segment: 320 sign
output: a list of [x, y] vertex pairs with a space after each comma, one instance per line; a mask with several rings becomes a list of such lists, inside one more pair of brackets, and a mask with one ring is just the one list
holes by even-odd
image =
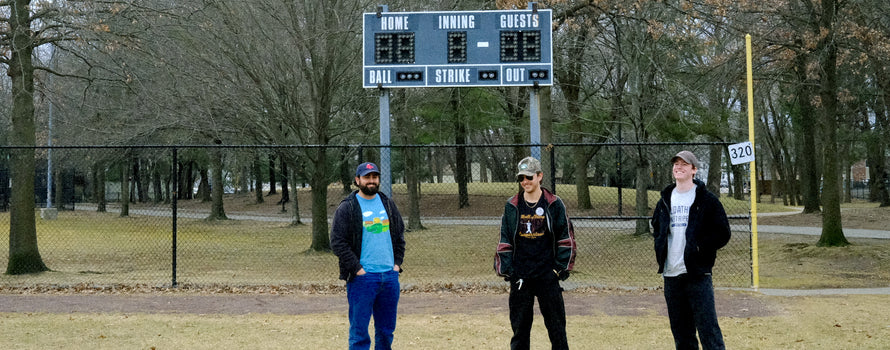
[[749, 142], [743, 142], [728, 146], [729, 155], [732, 164], [735, 165], [751, 162], [755, 160], [755, 155], [753, 145]]

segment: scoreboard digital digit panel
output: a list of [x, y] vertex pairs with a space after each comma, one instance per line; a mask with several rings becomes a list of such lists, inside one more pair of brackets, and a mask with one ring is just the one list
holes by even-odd
[[363, 87], [369, 88], [507, 86], [552, 86], [552, 12], [548, 9], [536, 10], [435, 12], [395, 12], [365, 13], [363, 17]]

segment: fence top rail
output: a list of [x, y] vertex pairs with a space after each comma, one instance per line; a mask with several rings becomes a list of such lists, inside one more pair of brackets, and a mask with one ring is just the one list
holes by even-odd
[[462, 147], [485, 148], [534, 147], [554, 147], [577, 146], [606, 147], [629, 146], [724, 146], [732, 144], [731, 142], [607, 142], [603, 143], [584, 143], [516, 144], [423, 144], [401, 145], [361, 144], [319, 145], [315, 144], [307, 145], [297, 145], [293, 144], [287, 145], [252, 144], [242, 145], [199, 145], [195, 144], [187, 145], [50, 145], [36, 145], [32, 146], [14, 145], [0, 145], [0, 149], [126, 149], [199, 149], [203, 148], [232, 149], [242, 149], [265, 148], [271, 149], [282, 148], [298, 149], [303, 148], [449, 148]]
[[[651, 216], [571, 216], [570, 219], [573, 220], [604, 220], [627, 221], [647, 219], [651, 219]], [[737, 220], [744, 219], [746, 220], [751, 219], [751, 215], [727, 215], [727, 219], [732, 220]]]

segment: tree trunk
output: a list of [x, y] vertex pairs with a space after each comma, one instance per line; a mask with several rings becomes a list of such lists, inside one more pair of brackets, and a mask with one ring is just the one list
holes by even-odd
[[268, 161], [269, 159], [269, 177], [270, 189], [267, 195], [272, 195], [277, 194], [276, 185], [276, 179], [275, 168], [274, 155], [269, 154]]
[[298, 189], [296, 185], [297, 183], [297, 165], [293, 165], [289, 167], [290, 171], [290, 177], [293, 184], [291, 192], [292, 201], [292, 217], [291, 226], [302, 225], [299, 207]]
[[722, 169], [721, 164], [721, 155], [722, 157], [724, 147], [719, 145], [711, 145], [709, 148], [709, 154], [707, 184], [707, 189], [720, 198], [721, 194], [720, 187], [722, 171], [711, 171], [714, 170], [718, 170]]
[[[649, 163], [642, 152], [643, 151], [639, 151], [636, 169], [636, 203], [635, 210], [637, 216], [648, 216], [649, 214], [648, 186], [649, 182]], [[644, 235], [650, 233], [648, 219], [638, 219], [636, 223], [635, 235]]]
[[[470, 205], [467, 185], [468, 181], [467, 152], [465, 147], [457, 146], [456, 153], [455, 179], [458, 185], [458, 208], [464, 208]], [[452, 88], [451, 101], [452, 110], [454, 114], [455, 142], [458, 145], [464, 145], [467, 141], [467, 128], [466, 124], [461, 118], [459, 102], [459, 88]]]
[[249, 182], [251, 170], [249, 166], [243, 165], [239, 167], [240, 171], [239, 184], [239, 193], [246, 194], [250, 192], [250, 186]]
[[[781, 188], [782, 182], [783, 177], [779, 175], [779, 167], [775, 165], [771, 167], [770, 172], [772, 180], [771, 181], [771, 198], [770, 203], [775, 204], [777, 198], [782, 196], [782, 192]], [[787, 206], [787, 200], [783, 200], [785, 206]]]
[[173, 176], [176, 176], [177, 180], [174, 183], [176, 187], [175, 189], [176, 195], [176, 199], [179, 200], [187, 198], [186, 187], [187, 189], [187, 180], [189, 180], [186, 176], [187, 167], [187, 163], [180, 160], [176, 165], [175, 168], [176, 171]]
[[784, 175], [785, 183], [785, 188], [787, 191], [788, 205], [796, 206], [801, 204], [800, 195], [801, 197], [800, 183], [797, 179], [799, 174], [798, 169], [794, 166], [795, 162], [791, 158], [790, 146], [782, 150], [784, 164], [784, 168], [786, 171]]
[[[772, 133], [768, 133], [770, 144], [769, 144], [772, 157], [773, 181], [773, 192], [774, 196], [781, 196], [785, 206], [794, 205], [793, 198], [793, 170], [791, 167], [791, 162], [787, 161], [788, 156], [787, 151], [790, 147], [786, 142], [786, 131], [785, 123], [786, 119], [777, 112], [774, 107], [774, 99], [771, 98], [767, 100], [770, 111], [770, 115], [773, 116], [773, 123], [767, 123], [765, 119], [763, 124], [767, 126], [773, 124], [775, 129]], [[762, 118], [766, 119], [766, 115]], [[791, 202], [788, 198], [792, 198]]]
[[[467, 155], [466, 147], [458, 146], [456, 150], [456, 161], [455, 176], [458, 186], [458, 208], [465, 208], [470, 206], [468, 191], [468, 176]], [[465, 142], [458, 142], [458, 144], [465, 144]], [[462, 136], [456, 136], [459, 138]]]
[[[290, 200], [290, 194], [289, 187], [288, 178], [287, 174], [289, 173], [286, 162], [285, 163], [284, 157], [279, 157], [280, 161], [281, 171], [281, 198], [278, 204], [287, 204]], [[284, 208], [284, 206], [281, 207]]]
[[444, 174], [441, 154], [446, 153], [440, 150], [435, 150], [431, 148], [428, 157], [431, 161], [430, 162], [432, 168], [431, 173], [435, 182], [438, 183], [444, 183]]
[[837, 153], [837, 75], [836, 71], [838, 50], [834, 40], [834, 36], [835, 0], [823, 0], [822, 29], [828, 28], [829, 32], [823, 40], [824, 46], [820, 56], [821, 75], [820, 84], [820, 94], [822, 106], [824, 156], [823, 157], [823, 179], [824, 187], [822, 191], [823, 208], [822, 225], [822, 233], [817, 246], [846, 246], [850, 244], [846, 239], [843, 232], [840, 210], [839, 185], [840, 187]]
[[[148, 202], [148, 190], [150, 178], [150, 172], [140, 158], [135, 158], [136, 169], [137, 169], [136, 173], [138, 196], [138, 203], [144, 203]], [[149, 176], [142, 176], [147, 175]]]
[[[764, 191], [763, 190], [764, 186], [763, 185], [763, 164], [762, 160], [758, 165], [758, 160], [757, 162], [756, 158], [752, 165], [756, 166], [755, 171], [755, 176], [754, 180], [756, 184], [756, 193], [752, 193], [752, 195], [756, 195], [756, 203], [761, 203], [761, 197]], [[755, 186], [751, 186], [752, 190], [753, 190]]]
[[209, 174], [209, 170], [205, 168], [201, 168], [199, 171], [200, 175], [200, 179], [198, 191], [197, 196], [201, 201], [203, 203], [210, 202], [212, 201], [211, 194]]
[[130, 195], [130, 188], [129, 184], [130, 180], [130, 157], [124, 157], [124, 159], [120, 169], [121, 173], [120, 206], [121, 204], [120, 217], [128, 217], [129, 213]]
[[170, 175], [165, 177], [164, 180], [164, 204], [171, 204], [173, 199], [172, 188], [173, 176], [175, 176], [174, 174], [170, 174]]
[[890, 74], [885, 70], [877, 69], [880, 74], [878, 79], [876, 79], [882, 90], [883, 104], [875, 107], [875, 125], [872, 133], [875, 140], [873, 145], [874, 149], [869, 148], [869, 161], [871, 173], [869, 186], [871, 199], [880, 203], [879, 207], [885, 207], [890, 206], [890, 176], [888, 172], [884, 151], [888, 144], [887, 138], [890, 138]]
[[795, 71], [797, 75], [797, 81], [799, 85], [796, 102], [799, 108], [799, 113], [793, 114], [794, 124], [798, 138], [798, 166], [800, 170], [800, 187], [804, 213], [820, 213], [819, 184], [820, 176], [817, 163], [816, 134], [815, 116], [816, 112], [811, 105], [811, 100], [813, 93], [810, 87], [813, 83], [807, 76], [807, 54], [800, 53], [795, 60]]
[[[346, 146], [342, 150], [341, 156], [339, 164], [339, 176], [342, 187], [341, 193], [344, 195], [348, 194], [351, 192], [354, 176], [353, 169], [351, 169], [352, 164], [354, 164], [350, 161], [352, 158], [349, 154], [349, 150]], [[296, 182], [296, 178], [294, 178], [295, 184]]]
[[107, 203], [106, 196], [106, 170], [103, 162], [97, 162], [94, 166], [94, 199], [97, 205], [97, 212], [103, 212], [103, 213], [107, 211], [106, 207]]
[[58, 210], [62, 210], [64, 202], [64, 181], [63, 176], [64, 172], [62, 171], [61, 166], [55, 166], [53, 172], [53, 194], [54, 207]]
[[[5, 212], [9, 210], [10, 189], [9, 186], [10, 180], [9, 165], [8, 161], [9, 159], [7, 150], [0, 153], [0, 212]], [[7, 143], [8, 141], [0, 136], [0, 142]]]
[[879, 207], [886, 207], [890, 206], [890, 187], [890, 175], [886, 170], [880, 174], [881, 176], [873, 180], [878, 182], [877, 190], [879, 191], [880, 195], [880, 203]]
[[[136, 174], [138, 174], [138, 169], [134, 167], [130, 172], [131, 176], [129, 182], [130, 203], [136, 203], [137, 199], [139, 195], [136, 185], [137, 181]], [[131, 162], [131, 164], [134, 164], [138, 161], [134, 158]]]
[[843, 185], [840, 192], [843, 203], [852, 203], [852, 170], [850, 158], [850, 145], [847, 143], [842, 143], [840, 153], [841, 153], [840, 170], [843, 175], [842, 180]]
[[743, 165], [736, 165], [731, 167], [733, 175], [733, 179], [730, 185], [734, 187], [733, 194], [733, 198], [740, 200], [744, 200], [745, 198], [744, 184], [745, 174], [744, 170], [745, 166]]
[[420, 149], [412, 148], [408, 148], [403, 150], [406, 157], [405, 161], [406, 167], [405, 173], [406, 181], [406, 185], [408, 190], [409, 210], [407, 230], [424, 230], [421, 220], [420, 203], [421, 199], [420, 184], [418, 173], [418, 169], [422, 163], [419, 159]]
[[[424, 230], [421, 220], [420, 205], [421, 198], [420, 187], [420, 170], [423, 165], [423, 150], [419, 148], [409, 148], [400, 149], [404, 159], [404, 177], [407, 190], [408, 204], [407, 211], [403, 211], [403, 220], [407, 212], [407, 218], [406, 229], [410, 231]], [[401, 144], [415, 144], [417, 139], [417, 126], [411, 120], [412, 113], [408, 105], [408, 100], [406, 92], [402, 90], [397, 91], [396, 99], [401, 102], [396, 105], [393, 115], [399, 131], [397, 134]], [[484, 174], [484, 170], [485, 166], [484, 162], [480, 161], [480, 172]], [[487, 157], [479, 157], [483, 160]], [[486, 150], [479, 150], [483, 152]]]
[[194, 161], [189, 161], [184, 164], [180, 164], [178, 168], [179, 173], [178, 175], [180, 180], [178, 184], [179, 186], [178, 195], [178, 199], [193, 199], [193, 189], [194, 179], [193, 175]]
[[261, 168], [260, 158], [259, 154], [255, 154], [252, 164], [252, 170], [254, 177], [255, 185], [254, 183], [255, 203], [260, 204], [264, 202], [263, 193], [262, 195], [263, 187], [263, 180]]
[[866, 141], [866, 163], [868, 166], [868, 176], [870, 180], [868, 185], [869, 193], [869, 201], [875, 202], [879, 202], [881, 195], [878, 188], [883, 170], [884, 166], [884, 150], [880, 134], [874, 130], [866, 132], [865, 143]]
[[[585, 146], [572, 146], [572, 154], [574, 166], [573, 173], [573, 178], [575, 186], [578, 204], [577, 205], [580, 210], [592, 209], [590, 197], [587, 173], [588, 165], [588, 158], [586, 157]], [[582, 140], [574, 140], [571, 142], [579, 142]], [[577, 138], [574, 133], [571, 138]]]
[[312, 198], [312, 238], [310, 246], [310, 250], [315, 251], [330, 251], [330, 238], [328, 230], [327, 203], [327, 192], [328, 178], [326, 168], [327, 161], [325, 148], [319, 148], [315, 150], [317, 156], [314, 161], [314, 168], [309, 179], [311, 188]]
[[[569, 137], [571, 143], [580, 143], [584, 142], [584, 134], [588, 130], [584, 130], [581, 112], [580, 89], [581, 73], [576, 65], [568, 64], [572, 67], [564, 70], [561, 77], [561, 87], [565, 96], [570, 130]], [[590, 157], [587, 156], [587, 147], [583, 146], [572, 146], [572, 157], [574, 166], [573, 175], [577, 199], [577, 205], [578, 209], [585, 210], [592, 208], [589, 190], [588, 177], [588, 166]], [[584, 46], [576, 45], [574, 49], [568, 49], [570, 57], [579, 56], [576, 51]]]
[[154, 194], [153, 195], [153, 203], [159, 203], [164, 201], [164, 196], [162, 186], [161, 162], [154, 162], [152, 165], [152, 185]]
[[[9, 6], [8, 32], [11, 37], [3, 38], [12, 42], [7, 73], [11, 78], [11, 90], [13, 98], [12, 115], [11, 144], [21, 146], [36, 146], [34, 115], [34, 70], [32, 60], [34, 48], [34, 34], [31, 29], [30, 8], [30, 0], [14, 0]], [[38, 248], [36, 228], [34, 193], [35, 167], [35, 149], [29, 148], [11, 150], [11, 168], [12, 180], [9, 236], [9, 251], [7, 273], [13, 275], [41, 272], [49, 270], [41, 258]]]
[[210, 184], [212, 202], [211, 207], [211, 211], [208, 220], [226, 220], [228, 219], [225, 213], [223, 202], [224, 193], [223, 174], [223, 157], [221, 149], [214, 149], [210, 151], [211, 163], [211, 186]]

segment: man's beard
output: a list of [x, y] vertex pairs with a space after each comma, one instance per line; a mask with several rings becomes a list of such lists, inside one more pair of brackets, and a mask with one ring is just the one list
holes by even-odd
[[368, 184], [364, 185], [358, 185], [358, 186], [360, 190], [364, 195], [371, 196], [376, 195], [378, 192], [378, 185], [376, 184]]

